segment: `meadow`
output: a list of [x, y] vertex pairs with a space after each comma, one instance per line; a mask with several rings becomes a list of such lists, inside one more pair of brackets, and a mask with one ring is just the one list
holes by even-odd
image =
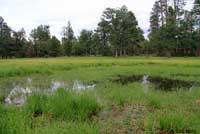
[[[197, 102], [200, 98], [200, 58], [193, 58], [143, 57], [124, 57], [120, 58], [104, 57], [62, 57], [60, 58], [48, 58], [18, 59], [0, 60], [0, 133], [5, 134], [100, 134], [163, 134], [186, 133], [200, 133], [200, 106]], [[19, 101], [21, 96], [24, 100]], [[9, 95], [10, 100], [6, 101]], [[24, 101], [24, 104], [19, 103]]]

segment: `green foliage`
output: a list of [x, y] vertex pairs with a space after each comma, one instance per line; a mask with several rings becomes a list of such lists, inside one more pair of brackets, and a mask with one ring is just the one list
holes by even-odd
[[83, 51], [83, 55], [84, 55], [88, 56], [86, 55], [92, 55], [92, 49], [93, 51], [92, 44], [93, 46], [92, 42], [93, 44], [92, 39], [93, 32], [91, 31], [86, 30], [82, 30], [80, 34], [79, 41], [80, 45], [82, 45]]
[[72, 54], [73, 48], [72, 50], [73, 47], [75, 38], [73, 29], [72, 29], [70, 21], [69, 20], [67, 27], [64, 27], [63, 30], [62, 44], [64, 45], [64, 54], [68, 56], [71, 56]]
[[24, 57], [45, 57], [70, 56], [74, 55], [75, 56], [112, 56], [143, 55], [170, 56], [200, 56], [200, 33], [200, 21], [199, 0], [194, 0], [194, 5], [191, 11], [184, 9], [187, 2], [186, 0], [156, 0], [153, 6], [150, 18], [150, 27], [149, 40], [145, 40], [143, 31], [139, 26], [134, 13], [125, 6], [118, 8], [106, 8], [101, 17], [96, 29], [92, 30], [82, 30], [79, 37], [75, 37], [70, 21], [67, 26], [63, 27], [61, 43], [55, 36], [51, 37], [49, 25], [41, 25], [31, 31], [30, 40], [27, 41], [24, 29], [17, 31], [12, 30], [7, 24], [1, 16], [0, 19], [0, 54], [1, 58]]
[[[142, 34], [142, 30], [139, 28], [137, 20], [133, 12], [129, 11], [127, 7], [125, 6], [120, 7], [122, 8], [118, 8], [114, 9], [112, 8], [108, 8], [103, 12], [102, 19], [103, 17], [102, 22], [99, 23], [99, 26], [101, 26], [99, 31], [104, 32], [104, 31], [108, 31], [109, 38], [109, 42], [114, 50], [115, 56], [121, 55], [120, 56], [128, 54], [128, 51], [133, 50], [133, 45], [138, 45], [142, 40], [143, 42], [144, 38]], [[105, 37], [103, 38], [106, 42], [105, 38], [106, 40], [106, 35], [104, 35]], [[105, 28], [106, 30], [102, 29]], [[104, 34], [106, 33], [101, 33]], [[106, 23], [106, 27], [105, 25]]]
[[[100, 48], [99, 49], [100, 54], [102, 54], [104, 56], [110, 55], [111, 47], [109, 45], [109, 35], [110, 37], [109, 32], [110, 28], [109, 24], [110, 23], [105, 20], [105, 19], [101, 19], [101, 20], [98, 24], [96, 32], [97, 35], [98, 33], [98, 37], [97, 36], [96, 38], [98, 38], [97, 44], [99, 44], [96, 46]], [[95, 36], [94, 36], [93, 40], [95, 40]], [[98, 46], [99, 45], [101, 46]]]
[[183, 0], [175, 0], [167, 2], [161, 0], [157, 0], [155, 3], [151, 13], [150, 21], [151, 25], [149, 37], [150, 41], [150, 45], [148, 49], [149, 49], [150, 53], [162, 56], [194, 56], [199, 50], [197, 49], [198, 44], [193, 40], [198, 40], [198, 38], [200, 38], [195, 35], [196, 32], [194, 22], [192, 18], [193, 11], [190, 11], [184, 10], [185, 2], [187, 1]]
[[49, 41], [48, 47], [49, 45], [48, 50], [48, 55], [54, 57], [60, 56], [61, 54], [61, 47], [60, 42], [54, 35]]

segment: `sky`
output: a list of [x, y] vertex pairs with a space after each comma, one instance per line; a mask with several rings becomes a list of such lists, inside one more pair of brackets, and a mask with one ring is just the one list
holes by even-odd
[[138, 21], [140, 26], [146, 34], [149, 28], [149, 18], [151, 10], [155, 1], [156, 0], [0, 0], [0, 14], [8, 24], [12, 28], [15, 30], [19, 30], [23, 27], [25, 30], [28, 37], [31, 31], [31, 30], [41, 24], [45, 24], [50, 26], [51, 34], [57, 36], [60, 40], [63, 26], [66, 26], [68, 21], [70, 21], [76, 36], [78, 36], [81, 30], [84, 29], [93, 30], [97, 27], [97, 23], [99, 22], [103, 11], [108, 7], [116, 8], [125, 5], [127, 6], [129, 10], [133, 11]]

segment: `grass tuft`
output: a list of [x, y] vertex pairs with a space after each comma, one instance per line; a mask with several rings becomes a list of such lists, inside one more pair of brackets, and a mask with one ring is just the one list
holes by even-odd
[[17, 109], [13, 108], [12, 109], [10, 108], [5, 108], [4, 106], [0, 105], [0, 133], [3, 134], [27, 134], [29, 129], [26, 126], [25, 117], [24, 119], [23, 114], [20, 113]]
[[167, 133], [187, 133], [188, 130], [189, 132], [189, 127], [187, 119], [184, 115], [175, 113], [171, 114], [162, 115], [160, 118], [159, 121], [160, 130]]
[[89, 119], [91, 116], [96, 114], [100, 107], [96, 100], [92, 97], [84, 93], [82, 94], [78, 94], [75, 92], [71, 91], [67, 91], [63, 89], [59, 89], [56, 93], [50, 96], [46, 95], [34, 95], [29, 97], [27, 103], [27, 105], [25, 107], [25, 111], [27, 111], [27, 112], [35, 117], [39, 116], [43, 114], [47, 114], [50, 115], [55, 118], [59, 118], [69, 120], [79, 120], [81, 121]]

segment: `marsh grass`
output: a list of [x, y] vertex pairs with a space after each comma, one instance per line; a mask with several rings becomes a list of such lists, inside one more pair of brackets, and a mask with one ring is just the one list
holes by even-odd
[[[33, 132], [36, 133], [52, 133], [52, 134], [60, 132], [63, 133], [81, 133], [81, 132], [90, 134], [97, 133], [98, 128], [96, 124], [90, 121], [91, 117], [97, 113], [100, 108], [100, 106], [93, 97], [88, 94], [90, 93], [78, 93], [74, 91], [67, 91], [63, 89], [59, 89], [56, 93], [51, 95], [43, 94], [34, 94], [28, 97], [27, 101], [25, 106], [21, 107], [15, 107], [5, 106], [0, 103], [0, 134], [28, 134]], [[45, 129], [42, 128], [41, 124], [45, 125]]]
[[197, 132], [195, 128], [194, 128], [192, 123], [191, 118], [190, 118], [185, 115], [181, 113], [171, 112], [167, 112], [169, 113], [162, 113], [156, 115], [152, 114], [149, 114], [149, 115], [145, 121], [146, 125], [145, 126], [145, 132], [146, 134], [157, 133], [167, 134], [182, 133], [195, 133]]
[[[77, 57], [79, 58], [73, 57], [70, 58], [66, 57], [60, 58], [50, 58], [46, 59], [42, 58], [34, 59], [24, 59], [0, 60], [0, 77], [28, 76], [34, 74], [53, 74], [58, 71], [67, 71], [76, 70], [81, 68], [85, 69], [100, 68], [119, 68], [118, 71], [121, 72], [125, 72], [135, 74], [141, 74], [156, 75], [161, 76], [159, 75], [170, 77], [175, 77], [184, 78], [179, 75], [175, 74], [186, 74], [184, 75], [192, 74], [196, 74], [194, 75], [200, 74], [199, 67], [200, 65], [197, 58], [161, 58], [157, 58], [149, 57], [151, 58], [141, 57], [131, 57], [121, 58], [115, 59], [117, 58], [101, 57]], [[192, 77], [190, 77], [196, 81], [196, 76]], [[124, 67], [125, 71], [121, 71]], [[109, 72], [112, 73], [112, 71]]]
[[[44, 86], [48, 85], [48, 79], [63, 79], [68, 83], [78, 79], [84, 83], [91, 81], [98, 81], [97, 87], [91, 93], [86, 91], [82, 92], [66, 91], [62, 89], [58, 90], [55, 94], [48, 95], [42, 94], [34, 94], [28, 97], [26, 105], [22, 107], [12, 108], [0, 105], [0, 133], [11, 134], [17, 133], [28, 134], [32, 133], [37, 134], [55, 134], [59, 133], [80, 134], [97, 134], [109, 126], [108, 130], [119, 130], [129, 128], [138, 130], [145, 133], [188, 133], [193, 132], [200, 133], [200, 107], [195, 102], [200, 99], [200, 87], [193, 87], [191, 91], [180, 90], [168, 92], [157, 90], [152, 86], [148, 92], [144, 92], [144, 88], [140, 82], [130, 83], [127, 85], [121, 85], [110, 81], [118, 75], [146, 75], [174, 79], [190, 81], [200, 81], [200, 65], [199, 58], [176, 58], [132, 57], [120, 58], [98, 57], [86, 57], [70, 58], [64, 57], [62, 58], [34, 59], [24, 59], [0, 60], [0, 74], [1, 84], [9, 80], [12, 81], [16, 79], [22, 82], [27, 81], [27, 76], [33, 78], [33, 84], [39, 87], [40, 85]], [[97, 122], [90, 117], [99, 114], [93, 118], [97, 118], [107, 111], [112, 113], [107, 117], [117, 121], [102, 127], [102, 122]], [[129, 107], [133, 108], [131, 112], [133, 115], [137, 122], [131, 125], [127, 119], [120, 115], [120, 109], [128, 109]], [[121, 122], [128, 127], [117, 128], [113, 125], [117, 122]], [[119, 120], [113, 112], [119, 111]], [[8, 91], [2, 91], [1, 95], [3, 92], [7, 93]], [[139, 106], [142, 110], [137, 110]], [[25, 131], [22, 127], [27, 128]], [[4, 99], [2, 96], [0, 100]], [[101, 108], [100, 112], [97, 111]]]
[[29, 129], [26, 123], [26, 121], [24, 115], [15, 108], [7, 108], [4, 106], [0, 105], [0, 133], [3, 134], [27, 134], [29, 131]]
[[[98, 124], [89, 122], [76, 122], [68, 121], [68, 122], [60, 120], [55, 120], [52, 122], [46, 122], [46, 119], [42, 125], [35, 128], [34, 133], [37, 134], [99, 134], [100, 126]], [[37, 121], [36, 124], [41, 124], [41, 122], [39, 121]], [[40, 120], [39, 118], [38, 120]]]
[[4, 102], [4, 98], [6, 98], [2, 95], [1, 97], [0, 95], [0, 105]]
[[96, 100], [92, 97], [88, 95], [85, 93], [81, 93], [79, 94], [74, 91], [67, 91], [63, 89], [59, 89], [56, 93], [50, 96], [46, 95], [34, 95], [29, 97], [27, 101], [27, 104], [24, 109], [27, 113], [31, 114], [34, 117], [41, 116], [42, 114], [46, 114], [50, 115], [54, 118], [58, 118], [66, 120], [77, 120], [82, 121], [89, 120], [90, 117], [96, 114], [100, 107]]
[[159, 100], [156, 98], [152, 98], [154, 97], [150, 98], [149, 98], [148, 102], [148, 106], [150, 106], [152, 108], [156, 109], [160, 109], [161, 108], [161, 104], [160, 100]]
[[160, 131], [163, 131], [167, 133], [187, 133], [189, 130], [189, 126], [188, 122], [187, 117], [186, 117], [180, 113], [174, 113], [172, 114], [165, 114], [160, 116], [159, 121], [159, 127]]

